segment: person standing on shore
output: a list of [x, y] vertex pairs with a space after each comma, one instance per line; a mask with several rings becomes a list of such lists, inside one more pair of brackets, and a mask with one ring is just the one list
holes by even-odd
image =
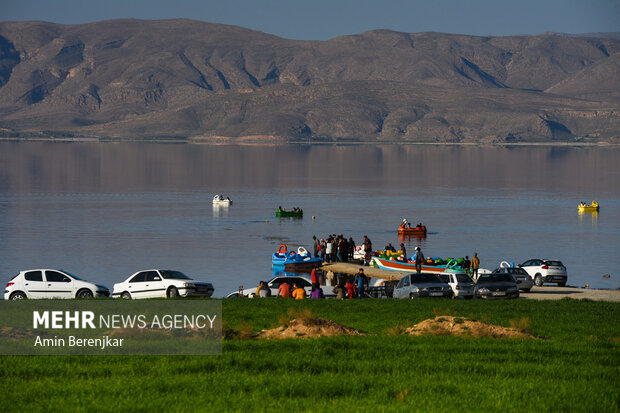
[[414, 259], [415, 263], [415, 268], [418, 275], [421, 273], [422, 262], [424, 261], [424, 256], [420, 248], [421, 247], [416, 247], [415, 252], [416, 250]]
[[326, 259], [329, 264], [332, 260], [333, 240], [330, 235], [330, 237], [327, 238], [326, 245], [326, 251], [325, 249]]
[[470, 261], [468, 256], [466, 256], [464, 262], [463, 260], [462, 268], [469, 276], [470, 272], [471, 261]]
[[480, 261], [477, 255], [477, 253], [474, 253], [474, 255], [471, 260], [471, 264], [472, 278], [477, 281], [478, 275], [478, 268], [479, 270]]
[[313, 242], [314, 240], [313, 247], [314, 256], [316, 259], [319, 255], [319, 242], [315, 235], [313, 235]]
[[365, 284], [367, 284], [367, 278], [364, 272], [363, 268], [360, 268], [358, 274], [356, 274], [354, 281], [356, 282], [357, 286], [357, 295], [359, 299], [363, 298], [363, 294], [365, 289]]
[[348, 261], [351, 262], [352, 262], [355, 249], [355, 243], [352, 237], [350, 237], [348, 243]]

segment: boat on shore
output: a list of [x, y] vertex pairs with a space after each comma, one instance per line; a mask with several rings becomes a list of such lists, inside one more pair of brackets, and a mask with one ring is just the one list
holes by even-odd
[[[379, 268], [385, 270], [406, 272], [411, 273], [416, 271], [414, 262], [408, 261], [407, 262], [382, 258], [378, 257], [372, 257], [373, 264]], [[446, 272], [462, 271], [456, 260], [451, 260], [445, 264], [437, 264], [431, 265], [427, 262], [423, 263], [421, 267], [421, 273], [432, 273], [434, 274]]]
[[289, 217], [302, 218], [303, 216], [303, 212], [304, 211], [299, 208], [293, 208], [293, 210], [289, 210], [289, 211], [285, 210], [280, 207], [276, 210], [276, 217]]
[[594, 212], [594, 211], [598, 212], [599, 210], [599, 206], [598, 202], [594, 201], [591, 201], [593, 202], [589, 205], [588, 205], [582, 202], [578, 207], [578, 211], [581, 212]]
[[272, 254], [272, 265], [281, 267], [283, 266], [286, 271], [295, 272], [304, 272], [311, 271], [314, 267], [322, 265], [322, 260], [317, 257], [312, 257], [310, 253], [302, 246], [298, 247], [297, 251], [288, 251], [286, 245], [282, 244], [277, 251]]
[[212, 204], [218, 206], [227, 206], [232, 205], [232, 201], [228, 196], [226, 197], [223, 196], [218, 194], [213, 197], [213, 199]]

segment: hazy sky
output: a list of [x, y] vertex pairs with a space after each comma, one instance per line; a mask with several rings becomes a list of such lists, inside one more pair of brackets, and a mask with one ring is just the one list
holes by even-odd
[[432, 31], [479, 35], [537, 34], [548, 31], [570, 33], [603, 32], [620, 31], [620, 0], [388, 0], [145, 0], [0, 0], [0, 21], [41, 20], [67, 24], [90, 22], [118, 18], [161, 19], [184, 17], [198, 20], [242, 26], [288, 38], [325, 40], [339, 35], [360, 33], [371, 29], [389, 29], [406, 32]]

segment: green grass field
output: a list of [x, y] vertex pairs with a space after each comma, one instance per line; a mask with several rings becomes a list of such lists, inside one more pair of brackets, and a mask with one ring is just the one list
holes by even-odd
[[[359, 301], [258, 299], [253, 300], [232, 299], [223, 301], [225, 327], [247, 333], [276, 326], [290, 311], [310, 311], [316, 316], [330, 319], [370, 334], [366, 336], [268, 341], [234, 339], [224, 341], [222, 356], [1, 356], [2, 407], [23, 411], [76, 410], [141, 410], [209, 410], [260, 411], [264, 410], [361, 411], [588, 411], [607, 412], [620, 411], [620, 304], [574, 300], [540, 301], [363, 300]], [[457, 315], [505, 326], [519, 324], [541, 339], [502, 340], [490, 338], [462, 338], [447, 336], [408, 337], [393, 334], [401, 328], [441, 314]]]

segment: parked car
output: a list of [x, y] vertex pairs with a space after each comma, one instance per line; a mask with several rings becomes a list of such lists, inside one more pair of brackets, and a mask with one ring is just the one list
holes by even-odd
[[533, 280], [530, 276], [524, 269], [517, 267], [501, 267], [496, 269], [491, 273], [504, 273], [512, 275], [516, 282], [519, 289], [526, 292], [530, 291], [534, 284]]
[[422, 274], [410, 274], [405, 276], [400, 280], [393, 293], [393, 298], [411, 298], [411, 299], [423, 297], [446, 297], [451, 298], [453, 295], [453, 291], [451, 287], [440, 279], [437, 275], [421, 273]]
[[470, 276], [465, 273], [439, 273], [439, 278], [450, 286], [454, 294], [453, 298], [462, 297], [466, 299], [470, 299], [474, 298], [474, 292], [475, 286], [474, 282]]
[[[295, 284], [304, 288], [309, 298], [312, 286], [311, 277], [303, 275], [289, 276], [280, 275], [273, 278], [267, 282], [267, 285], [270, 290], [273, 297], [277, 296], [279, 288], [282, 283], [287, 282], [292, 286]], [[257, 287], [242, 289], [241, 294], [245, 297], [253, 298], [256, 294]], [[324, 285], [319, 286], [323, 291], [323, 295], [326, 297], [331, 296], [335, 296], [333, 289], [335, 287]], [[228, 294], [226, 298], [230, 298], [239, 297], [239, 291], [235, 291], [229, 294]]]
[[105, 286], [88, 282], [64, 270], [46, 269], [34, 269], [30, 270], [21, 271], [7, 283], [4, 295], [5, 300], [30, 299], [84, 298], [101, 297], [106, 297], [110, 296], [109, 289]]
[[475, 296], [478, 298], [519, 298], [519, 289], [515, 280], [510, 273], [492, 273], [488, 274], [481, 274], [477, 280], [475, 290]]
[[532, 277], [535, 285], [537, 286], [541, 286], [545, 283], [557, 283], [558, 286], [563, 287], [566, 285], [567, 279], [567, 270], [560, 260], [538, 259], [530, 259], [519, 265], [522, 268]]
[[179, 271], [173, 270], [150, 269], [137, 272], [128, 278], [123, 282], [114, 284], [112, 296], [127, 299], [160, 298], [188, 297], [193, 296], [210, 297], [213, 293], [214, 289], [211, 283], [196, 281]]

